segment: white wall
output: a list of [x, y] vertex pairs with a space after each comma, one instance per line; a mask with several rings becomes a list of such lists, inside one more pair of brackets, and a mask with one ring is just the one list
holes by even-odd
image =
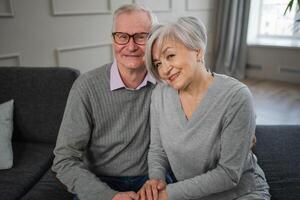
[[102, 65], [111, 61], [113, 57], [111, 46], [111, 33], [112, 13], [114, 9], [125, 3], [143, 3], [154, 11], [160, 21], [169, 21], [179, 16], [188, 15], [200, 17], [208, 27], [209, 44], [207, 57], [209, 66], [212, 56], [212, 38], [214, 38], [213, 31], [215, 26], [216, 12], [215, 12], [217, 0], [128, 0], [24, 0], [0, 0], [0, 66], [67, 66], [79, 69], [82, 73], [91, 69]]
[[[249, 20], [248, 33], [248, 47], [247, 64], [246, 76], [250, 78], [266, 79], [273, 80], [277, 80], [296, 83], [300, 83], [300, 42], [295, 40], [291, 40], [288, 38], [275, 38], [269, 37], [271, 38], [257, 37], [261, 17], [259, 13], [261, 4], [261, 0], [251, 0], [251, 4]], [[283, 7], [281, 11], [283, 14]]]
[[249, 46], [248, 49], [247, 63], [248, 63], [246, 72], [246, 76], [250, 78], [267, 79], [272, 80], [276, 80], [295, 83], [300, 83], [300, 48], [285, 47], [265, 46]]

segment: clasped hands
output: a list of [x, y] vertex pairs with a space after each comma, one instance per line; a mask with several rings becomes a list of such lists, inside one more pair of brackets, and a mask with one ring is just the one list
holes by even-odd
[[150, 180], [149, 179], [137, 193], [131, 191], [127, 192], [120, 192], [115, 195], [112, 200], [168, 200], [168, 196], [166, 190], [166, 184], [164, 181], [153, 179]]

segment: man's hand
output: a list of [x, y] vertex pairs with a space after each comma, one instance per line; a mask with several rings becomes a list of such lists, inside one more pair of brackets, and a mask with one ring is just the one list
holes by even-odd
[[165, 189], [166, 188], [166, 184], [165, 182], [161, 180], [151, 179], [152, 180], [148, 180], [139, 191], [138, 193], [140, 197], [140, 200], [158, 200], [159, 198], [159, 193], [160, 191]]
[[137, 193], [130, 191], [128, 192], [119, 192], [111, 199], [114, 200], [137, 200], [139, 199], [139, 195]]

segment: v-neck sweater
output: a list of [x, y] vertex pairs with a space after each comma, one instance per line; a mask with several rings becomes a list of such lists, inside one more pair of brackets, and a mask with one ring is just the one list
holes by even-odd
[[170, 200], [207, 199], [234, 199], [260, 189], [267, 190], [268, 188], [263, 171], [259, 167], [255, 156], [250, 149], [251, 138], [255, 131], [255, 115], [250, 91], [245, 85], [233, 78], [223, 75], [215, 74], [213, 82], [209, 87], [206, 93], [189, 120], [186, 117], [181, 105], [178, 91], [165, 84], [158, 84], [152, 93], [151, 106], [151, 140], [148, 158], [149, 174], [150, 178], [160, 179], [164, 180], [166, 171], [171, 168], [178, 182], [167, 185], [167, 192]]

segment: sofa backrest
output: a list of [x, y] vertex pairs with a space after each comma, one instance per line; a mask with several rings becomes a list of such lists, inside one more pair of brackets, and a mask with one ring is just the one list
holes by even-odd
[[14, 99], [14, 123], [13, 140], [17, 140], [33, 142], [55, 143], [69, 92], [70, 89], [74, 81], [79, 75], [79, 71], [70, 68], [54, 67], [0, 67], [0, 104], [11, 99]]
[[257, 155], [259, 164], [265, 173], [268, 182], [270, 187], [270, 192], [272, 196], [271, 200], [279, 200], [300, 199], [300, 130], [300, 125], [282, 125], [266, 126], [258, 125], [256, 128], [257, 143], [253, 151]]

